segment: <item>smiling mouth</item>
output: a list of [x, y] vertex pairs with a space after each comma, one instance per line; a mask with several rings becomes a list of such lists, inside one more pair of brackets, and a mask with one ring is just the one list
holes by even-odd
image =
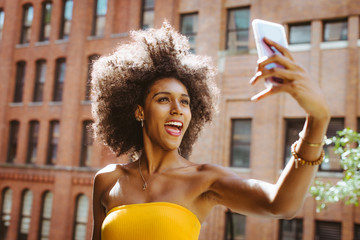
[[170, 121], [165, 123], [165, 128], [166, 132], [173, 136], [179, 136], [181, 135], [181, 131], [183, 127], [183, 123], [181, 122], [174, 121]]

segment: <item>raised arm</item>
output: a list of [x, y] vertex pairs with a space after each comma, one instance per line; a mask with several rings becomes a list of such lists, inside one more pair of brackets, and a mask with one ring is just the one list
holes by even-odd
[[[249, 81], [253, 84], [269, 77], [278, 77], [284, 80], [283, 84], [276, 85], [259, 93], [252, 98], [253, 101], [258, 101], [270, 95], [280, 92], [286, 92], [290, 94], [307, 113], [305, 125], [297, 143], [293, 149], [296, 157], [305, 161], [295, 161], [293, 156], [279, 178], [276, 184], [270, 184], [262, 181], [252, 180], [244, 180], [225, 169], [216, 169], [217, 176], [210, 189], [218, 195], [218, 202], [238, 212], [248, 214], [264, 215], [285, 218], [289, 218], [293, 217], [303, 204], [306, 194], [318, 168], [318, 163], [322, 153], [322, 144], [328, 125], [330, 118], [328, 107], [324, 96], [317, 83], [309, 79], [304, 69], [297, 64], [288, 50], [272, 41], [265, 39], [266, 43], [278, 49], [283, 54], [261, 59], [258, 63], [258, 70], [254, 77]], [[265, 65], [276, 62], [286, 68], [265, 69]], [[303, 165], [303, 162], [316, 165]]]

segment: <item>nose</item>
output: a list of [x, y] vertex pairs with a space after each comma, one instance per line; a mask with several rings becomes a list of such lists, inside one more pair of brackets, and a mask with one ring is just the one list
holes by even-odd
[[175, 101], [170, 112], [171, 115], [175, 115], [175, 114], [179, 115], [183, 115], [182, 109], [179, 102]]

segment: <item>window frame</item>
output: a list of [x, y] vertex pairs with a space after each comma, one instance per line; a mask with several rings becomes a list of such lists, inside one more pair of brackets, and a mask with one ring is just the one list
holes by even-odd
[[88, 60], [87, 77], [85, 92], [84, 101], [90, 101], [91, 83], [92, 77], [91, 79], [91, 74], [94, 61], [98, 59], [101, 56], [98, 54], [93, 54], [88, 57]]
[[146, 1], [148, 0], [142, 0], [141, 3], [141, 12], [140, 25], [140, 29], [145, 30], [153, 27], [154, 26], [154, 22], [153, 21], [152, 26], [145, 27], [144, 22], [145, 17], [144, 17], [146, 13], [146, 12], [150, 12], [152, 11], [154, 15], [154, 20], [155, 18], [155, 8], [156, 0], [154, 0], [154, 5], [151, 7], [146, 7]]
[[[340, 238], [338, 239], [340, 240], [342, 236], [342, 222], [334, 221], [324, 221], [316, 220], [315, 223], [315, 238], [318, 239], [319, 239], [319, 233], [320, 235], [319, 228], [320, 228], [319, 224], [326, 224], [331, 225], [331, 228], [327, 227], [327, 230], [323, 232], [329, 232], [330, 228], [333, 232], [334, 228], [334, 227], [336, 224], [338, 228], [339, 227]], [[333, 234], [330, 235], [334, 236]]]
[[[103, 0], [106, 1], [106, 9], [105, 14], [99, 14], [98, 11], [98, 4], [100, 0], [94, 0], [94, 9], [92, 23], [91, 36], [97, 37], [101, 37], [105, 35], [104, 34], [106, 23], [106, 19], [108, 4], [108, 0]], [[100, 32], [101, 33], [98, 33], [99, 29], [98, 28], [98, 19], [102, 17], [105, 18], [104, 21], [105, 22], [104, 27]]]
[[[28, 145], [26, 161], [26, 164], [35, 164], [37, 159], [38, 142], [39, 138], [40, 126], [40, 122], [36, 120], [33, 120], [29, 122]], [[35, 155], [35, 160], [32, 160], [32, 156], [34, 152], [35, 150], [36, 157]]]
[[[235, 213], [228, 209], [225, 213], [225, 227], [224, 236], [224, 240], [245, 240], [246, 238], [246, 216], [242, 214]], [[234, 215], [235, 216], [238, 215], [242, 217], [244, 221], [244, 232], [242, 237], [241, 235], [239, 239], [236, 235], [235, 237]], [[235, 238], [236, 237], [238, 238]]]
[[[39, 240], [50, 239], [49, 237], [50, 237], [51, 228], [49, 228], [49, 232], [47, 236], [44, 236], [43, 233], [44, 226], [44, 222], [48, 220], [49, 224], [51, 223], [52, 213], [53, 197], [53, 193], [50, 191], [46, 191], [43, 193], [42, 200], [41, 209], [39, 225], [39, 231], [38, 235]], [[46, 217], [44, 216], [46, 204], [46, 197], [50, 195], [47, 194], [51, 194], [50, 196], [51, 200], [50, 205], [50, 217]]]
[[8, 146], [6, 163], [13, 163], [16, 161], [18, 142], [20, 126], [20, 122], [16, 120], [12, 120], [11, 122], [10, 120], [10, 125], [8, 141]]
[[[51, 30], [51, 26], [52, 10], [53, 6], [51, 1], [44, 1], [43, 3], [42, 1], [42, 6], [41, 21], [39, 37], [39, 41], [41, 42], [48, 41], [50, 40]], [[49, 23], [46, 23], [47, 15], [47, 9], [46, 7], [49, 3], [50, 5], [50, 16]], [[49, 36], [46, 36], [46, 26], [48, 26], [48, 24], [50, 29], [49, 34]]]
[[[230, 167], [239, 168], [244, 168], [248, 169], [250, 168], [251, 158], [251, 144], [252, 126], [252, 119], [250, 118], [233, 118], [235, 119], [231, 119], [231, 131], [230, 136], [231, 134], [230, 147]], [[238, 166], [234, 165], [234, 156], [233, 151], [234, 139], [233, 139], [235, 127], [235, 122], [238, 121], [244, 122], [249, 121], [250, 125], [250, 134], [249, 139], [250, 137], [249, 143], [245, 146], [249, 145], [249, 151], [248, 164], [245, 166]]]
[[[63, 0], [62, 3], [63, 3], [62, 8], [61, 24], [60, 29], [59, 35], [59, 39], [67, 40], [69, 38], [71, 30], [72, 19], [73, 13], [73, 0]], [[72, 2], [71, 13], [71, 18], [70, 20], [66, 19], [65, 14], [66, 16], [66, 5], [68, 2]], [[70, 25], [70, 28], [69, 33], [66, 33], [65, 31], [67, 23], [71, 24]]]
[[[7, 234], [9, 227], [11, 223], [11, 215], [13, 204], [13, 192], [11, 188], [10, 187], [6, 187], [2, 190], [1, 195], [1, 207], [0, 218], [0, 239], [6, 239]], [[9, 191], [10, 197], [10, 202], [7, 202], [6, 195]], [[9, 212], [5, 212], [6, 209], [5, 208], [7, 204], [10, 205], [9, 210]], [[7, 227], [5, 223], [6, 220], [8, 223]]]
[[0, 40], [2, 40], [3, 32], [5, 21], [5, 12], [3, 8], [0, 8]]
[[[192, 13], [181, 14], [180, 17], [180, 28], [181, 34], [185, 35], [189, 40], [190, 47], [190, 51], [193, 53], [195, 53], [196, 49], [196, 44], [197, 36], [198, 32], [183, 32], [182, 30], [184, 22], [184, 18], [187, 17], [192, 16], [196, 16], [197, 20], [196, 19], [196, 24], [198, 24], [198, 12], [194, 12]], [[193, 37], [194, 39], [194, 44], [193, 49], [190, 42], [190, 38]], [[198, 25], [196, 25], [195, 29], [198, 29]], [[193, 24], [192, 25], [192, 29], [194, 29], [194, 24]], [[193, 23], [193, 20], [192, 22]]]
[[[22, 193], [21, 204], [21, 208], [19, 214], [19, 222], [17, 234], [17, 239], [20, 240], [26, 240], [28, 237], [28, 235], [31, 231], [31, 225], [32, 215], [31, 213], [33, 209], [32, 207], [33, 203], [33, 194], [31, 190], [27, 189], [25, 189]], [[31, 194], [30, 197], [31, 197], [29, 201], [30, 201], [30, 205], [29, 210], [30, 208], [30, 213], [29, 215], [25, 215], [24, 212], [26, 202], [24, 201], [26, 200], [25, 198], [27, 193]], [[22, 230], [23, 221], [26, 221], [23, 219], [29, 219], [28, 226], [29, 224], [29, 228], [27, 233], [23, 233]]]
[[[331, 19], [323, 20], [322, 23], [322, 42], [329, 42], [344, 41], [348, 41], [349, 37], [348, 34], [349, 36], [348, 26], [349, 28], [348, 19], [349, 18], [337, 18], [335, 19]], [[326, 25], [328, 24], [335, 23], [339, 23], [341, 22], [345, 22], [346, 24], [346, 39], [332, 40], [326, 40], [325, 37], [325, 33]]]
[[[250, 6], [241, 6], [243, 7], [228, 8], [227, 11], [226, 30], [225, 46], [225, 50], [232, 51], [247, 51], [249, 48], [249, 36], [250, 24], [251, 14], [251, 10]], [[237, 29], [230, 29], [230, 12], [233, 11], [240, 10], [244, 10], [247, 9], [249, 13], [249, 24], [248, 28], [244, 29], [241, 28]], [[229, 46], [228, 41], [229, 43], [229, 33], [236, 32], [244, 31], [246, 30], [248, 34], [248, 41], [247, 46], [240, 50], [241, 49], [230, 49]]]
[[[76, 232], [77, 226], [84, 226], [85, 230], [85, 236], [86, 238], [87, 227], [87, 223], [89, 220], [89, 213], [88, 215], [89, 209], [89, 198], [84, 194], [79, 194], [76, 198], [74, 217], [73, 230], [72, 238], [73, 240], [78, 239], [76, 236], [77, 230]], [[84, 197], [85, 201], [86, 199], [87, 209], [86, 216], [87, 220], [86, 222], [82, 222], [78, 219], [79, 215], [78, 216], [80, 205], [80, 198], [83, 197]]]
[[13, 103], [21, 103], [23, 100], [24, 89], [26, 73], [26, 65], [27, 65], [25, 61], [18, 61], [16, 64], [16, 69], [15, 84], [13, 96]]
[[[66, 75], [66, 59], [64, 58], [58, 58], [56, 61], [55, 74], [53, 92], [52, 101], [55, 102], [62, 102], [63, 97], [64, 87]], [[64, 70], [62, 73], [62, 69], [64, 68]]]
[[[289, 45], [307, 44], [311, 44], [311, 22], [307, 21], [308, 22], [303, 22], [289, 23], [288, 26], [288, 37]], [[309, 33], [310, 37], [309, 42], [297, 42], [295, 43], [291, 42], [291, 36], [292, 30], [291, 32], [292, 27], [298, 27], [301, 26], [308, 26], [310, 27], [310, 31]]]
[[[91, 124], [94, 122], [90, 120], [86, 120], [82, 122], [82, 134], [81, 145], [80, 162], [79, 166], [82, 167], [90, 167], [91, 163], [91, 154], [89, 158], [88, 154], [88, 149], [90, 146], [90, 153], [92, 150], [93, 142], [94, 140], [92, 131], [90, 131]], [[91, 143], [90, 144], [88, 143], [89, 139]]]
[[43, 100], [44, 87], [46, 79], [47, 63], [45, 59], [41, 59], [36, 61], [36, 69], [34, 85], [33, 97], [32, 101], [35, 102], [42, 102]]
[[[279, 240], [283, 240], [283, 233], [284, 233], [283, 229], [283, 225], [285, 221], [292, 222], [294, 221], [296, 223], [295, 229], [296, 227], [295, 236], [296, 239], [293, 240], [302, 240], [303, 235], [304, 221], [302, 218], [296, 218], [292, 219], [281, 219], [279, 222]], [[300, 229], [301, 226], [301, 231], [302, 232], [298, 231]], [[300, 227], [299, 226], [300, 224]]]
[[[34, 8], [32, 4], [28, 3], [27, 3], [23, 5], [23, 9], [21, 26], [20, 39], [19, 43], [22, 44], [26, 44], [30, 43], [31, 39], [31, 29], [34, 17]], [[32, 17], [31, 22], [29, 26], [26, 23], [27, 14], [28, 14], [30, 7], [32, 11]], [[28, 33], [30, 35], [28, 36], [27, 35]], [[24, 39], [27, 36], [28, 38]]]
[[[54, 165], [56, 164], [58, 149], [59, 143], [58, 143], [60, 136], [60, 121], [56, 120], [51, 120], [53, 121], [50, 121], [48, 136], [47, 156], [46, 161], [46, 165]], [[56, 135], [57, 134], [53, 131], [57, 130], [55, 129], [58, 128], [58, 132], [56, 137], [56, 144], [54, 144], [54, 139], [55, 139], [54, 135]], [[54, 148], [56, 148], [55, 151], [55, 159], [53, 162], [53, 158]]]

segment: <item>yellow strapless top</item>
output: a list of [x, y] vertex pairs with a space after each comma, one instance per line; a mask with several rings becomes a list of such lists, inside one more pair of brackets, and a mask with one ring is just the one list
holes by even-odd
[[153, 202], [151, 203], [132, 204], [115, 207], [108, 212], [102, 224], [101, 235], [101, 240], [198, 240], [201, 225], [196, 215], [186, 208], [177, 204], [165, 202]]

